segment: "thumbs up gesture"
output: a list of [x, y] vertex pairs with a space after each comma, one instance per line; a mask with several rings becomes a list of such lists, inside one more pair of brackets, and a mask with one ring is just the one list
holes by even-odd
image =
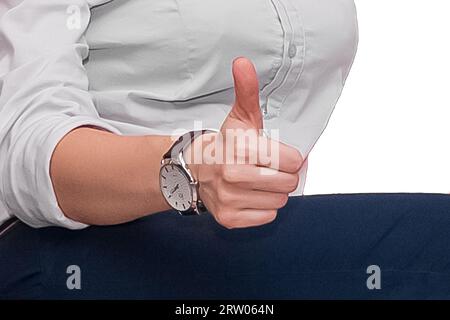
[[[187, 152], [191, 155], [199, 150], [214, 149], [214, 152], [202, 152], [202, 163], [187, 162], [194, 176], [199, 183], [199, 189], [200, 197], [208, 209], [214, 216], [218, 223], [229, 229], [257, 226], [272, 222], [277, 217], [277, 210], [287, 203], [289, 194], [297, 188], [299, 181], [299, 171], [303, 163], [302, 157], [297, 150], [279, 142], [271, 140], [262, 135], [263, 123], [259, 99], [259, 86], [256, 71], [251, 61], [245, 58], [237, 58], [233, 64], [233, 73], [235, 88], [235, 102], [219, 133], [206, 134], [196, 139]], [[212, 155], [223, 154], [219, 161], [210, 159]]]
[[263, 130], [263, 124], [261, 110], [259, 102], [259, 85], [256, 71], [252, 63], [248, 59], [242, 58], [237, 58], [233, 64], [233, 74], [235, 86], [235, 102], [231, 111], [222, 126], [222, 131], [225, 129], [248, 129]]

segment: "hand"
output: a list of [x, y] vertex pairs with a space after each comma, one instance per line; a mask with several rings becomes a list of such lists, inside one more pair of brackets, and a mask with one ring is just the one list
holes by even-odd
[[[219, 134], [208, 134], [196, 139], [186, 153], [191, 156], [201, 148], [202, 163], [196, 164], [191, 161], [194, 157], [188, 159], [192, 171], [199, 184], [200, 197], [208, 209], [214, 216], [218, 223], [229, 229], [257, 226], [272, 222], [277, 217], [277, 210], [285, 205], [288, 200], [288, 194], [297, 188], [299, 181], [299, 171], [303, 163], [302, 155], [295, 149], [284, 144], [271, 140], [260, 135], [263, 125], [261, 110], [259, 103], [259, 87], [256, 71], [250, 60], [240, 57], [233, 62], [233, 72], [236, 96], [234, 106], [223, 124]], [[255, 136], [251, 143], [242, 143], [242, 135]], [[223, 163], [210, 158], [222, 152]], [[203, 152], [211, 142], [214, 150], [209, 153]], [[225, 161], [232, 150], [233, 162]], [[262, 161], [261, 155], [270, 155], [268, 161]]]

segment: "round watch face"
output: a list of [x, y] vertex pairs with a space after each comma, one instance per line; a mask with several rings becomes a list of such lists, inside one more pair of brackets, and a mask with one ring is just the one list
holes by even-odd
[[189, 178], [185, 175], [183, 168], [177, 165], [173, 164], [169, 164], [162, 167], [160, 173], [160, 185], [163, 195], [169, 204], [175, 209], [179, 211], [185, 211], [191, 208], [193, 196]]

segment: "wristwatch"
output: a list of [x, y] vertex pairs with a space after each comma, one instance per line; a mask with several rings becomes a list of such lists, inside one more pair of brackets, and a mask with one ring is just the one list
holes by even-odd
[[206, 133], [219, 132], [215, 130], [206, 130], [192, 131], [183, 135], [175, 142], [164, 156], [161, 162], [160, 175], [160, 188], [163, 196], [170, 206], [184, 216], [195, 215], [199, 215], [207, 212], [206, 208], [199, 197], [198, 188], [198, 183], [194, 178], [190, 170], [183, 157], [183, 153], [188, 146], [198, 137]]

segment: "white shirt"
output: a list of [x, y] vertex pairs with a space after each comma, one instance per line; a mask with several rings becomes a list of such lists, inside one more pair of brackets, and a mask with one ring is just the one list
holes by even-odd
[[230, 110], [234, 97], [231, 63], [237, 56], [246, 56], [254, 62], [260, 79], [261, 106], [264, 113], [264, 125], [268, 135], [279, 129], [279, 140], [298, 148], [305, 158], [323, 131], [338, 99], [351, 66], [357, 47], [357, 27], [355, 7], [352, 0], [190, 0], [177, 1], [157, 0], [112, 0], [11, 0], [0, 4], [0, 223], [13, 215], [35, 228], [54, 225], [75, 229], [87, 226], [66, 218], [58, 205], [49, 174], [50, 159], [56, 145], [70, 130], [82, 125], [93, 125], [123, 135], [172, 134], [194, 129], [201, 122], [201, 127], [218, 128]]

